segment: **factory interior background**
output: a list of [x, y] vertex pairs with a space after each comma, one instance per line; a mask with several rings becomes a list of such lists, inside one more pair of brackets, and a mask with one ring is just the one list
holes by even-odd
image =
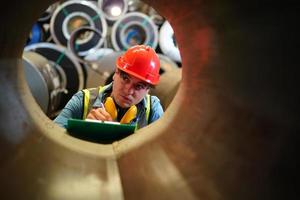
[[[165, 110], [172, 99], [168, 90], [178, 87], [180, 80], [181, 59], [174, 32], [169, 22], [149, 5], [138, 0], [102, 0], [96, 1], [92, 0], [88, 1], [82, 0], [69, 0], [55, 3], [50, 6], [33, 25], [24, 50], [23, 56], [26, 79], [32, 93], [35, 99], [45, 114], [51, 119], [55, 118], [70, 98], [78, 91], [85, 88], [91, 88], [105, 85], [112, 81], [112, 76], [115, 69], [115, 62], [117, 57], [133, 45], [142, 44], [150, 46], [159, 54], [161, 66], [160, 73], [162, 77], [162, 82], [156, 92], [154, 88], [150, 93], [160, 96]], [[171, 81], [173, 82], [172, 88], [163, 85]], [[158, 95], [158, 90], [162, 91]]]

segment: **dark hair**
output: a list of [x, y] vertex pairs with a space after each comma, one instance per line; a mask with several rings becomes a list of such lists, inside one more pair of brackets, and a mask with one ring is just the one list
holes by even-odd
[[[121, 77], [126, 76], [131, 76], [131, 75], [122, 70], [117, 68], [116, 72], [114, 73], [119, 73]], [[146, 84], [144, 85], [146, 85], [148, 89], [154, 89], [155, 87], [155, 86], [144, 81], [142, 82]]]

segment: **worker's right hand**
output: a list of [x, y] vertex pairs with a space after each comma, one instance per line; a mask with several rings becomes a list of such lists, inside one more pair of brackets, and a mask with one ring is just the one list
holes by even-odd
[[113, 121], [111, 115], [104, 109], [106, 108], [94, 108], [88, 113], [87, 118], [88, 119], [90, 119], [104, 121]]

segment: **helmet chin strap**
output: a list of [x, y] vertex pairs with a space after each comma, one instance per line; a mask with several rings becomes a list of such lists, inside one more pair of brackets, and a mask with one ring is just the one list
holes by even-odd
[[[105, 101], [104, 106], [106, 110], [111, 116], [114, 121], [117, 119], [118, 113], [117, 108], [113, 99], [113, 97], [109, 96], [111, 97], [107, 97]], [[129, 123], [136, 117], [137, 113], [137, 107], [134, 105], [132, 105], [126, 112], [120, 121], [121, 124], [127, 124]]]

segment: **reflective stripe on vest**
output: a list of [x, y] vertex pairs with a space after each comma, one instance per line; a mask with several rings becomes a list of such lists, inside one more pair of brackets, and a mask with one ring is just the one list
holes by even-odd
[[[101, 86], [97, 87], [99, 88], [94, 88], [86, 89], [82, 90], [84, 95], [83, 99], [83, 103], [84, 107], [83, 108], [83, 112], [82, 119], [86, 119], [88, 112], [91, 108], [93, 104], [98, 96], [105, 88]], [[91, 99], [91, 104], [90, 102]]]
[[150, 96], [151, 95], [147, 94], [146, 109], [146, 123], [149, 124], [149, 120], [150, 112], [151, 104], [150, 103], [151, 101]]
[[84, 93], [83, 102], [84, 107], [83, 112], [82, 119], [86, 119], [88, 108], [89, 101], [90, 97], [90, 93], [88, 89], [84, 89], [83, 92]]

